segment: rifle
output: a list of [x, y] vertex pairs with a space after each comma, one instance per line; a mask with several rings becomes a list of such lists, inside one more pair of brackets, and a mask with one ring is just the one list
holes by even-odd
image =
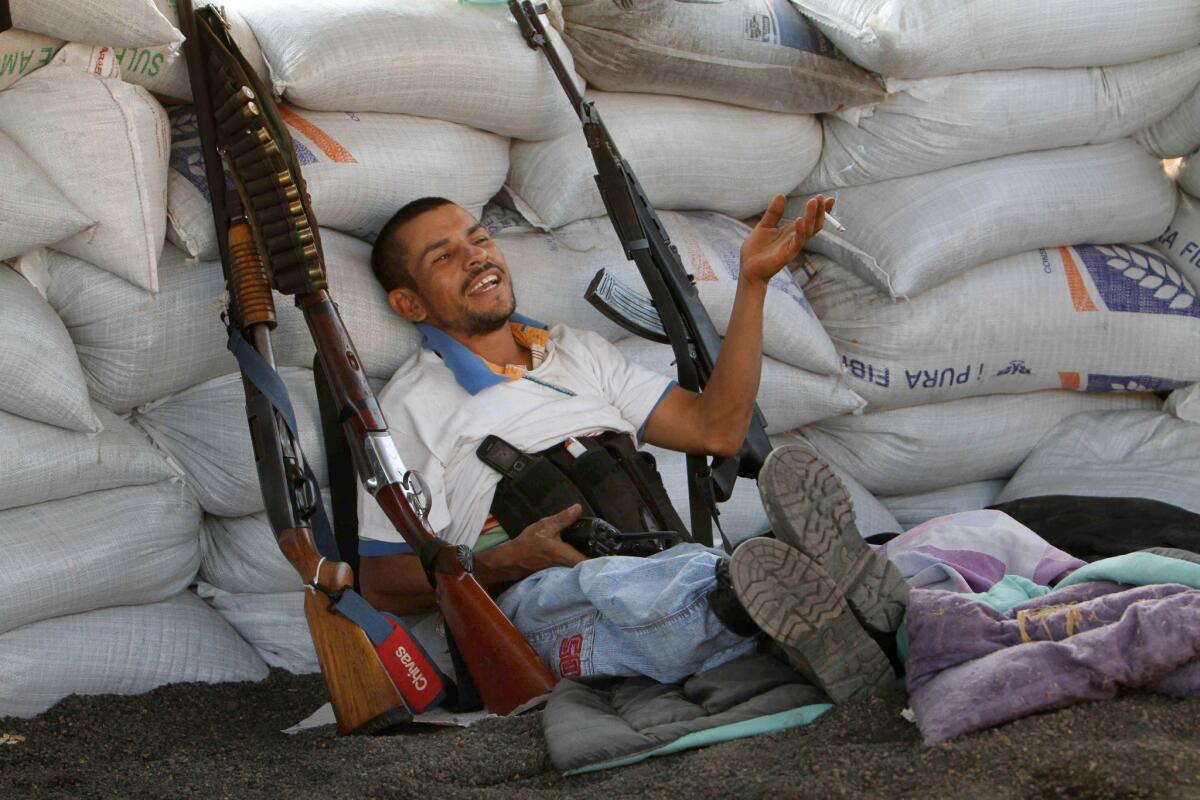
[[[628, 259], [634, 261], [649, 291], [650, 301], [603, 270], [597, 272], [584, 297], [605, 316], [638, 336], [673, 347], [680, 386], [699, 393], [710, 379], [722, 340], [699, 298], [693, 275], [687, 274], [677, 251], [627, 161], [622, 158], [593, 103], [584, 99], [550, 40], [539, 14], [547, 11], [544, 4], [535, 5], [531, 0], [507, 0], [508, 7], [529, 47], [543, 52], [581, 121], [585, 137], [597, 170], [596, 181], [607, 212]], [[732, 458], [715, 458], [710, 465], [703, 456], [686, 456], [693, 539], [712, 545], [711, 520], [719, 514], [714, 503], [728, 500], [738, 477], [755, 478], [771, 449], [761, 411], [756, 407], [740, 454]]]
[[[414, 697], [426, 707], [436, 701], [411, 673], [415, 651], [399, 625], [379, 636], [345, 618], [358, 609], [378, 626], [381, 616], [353, 591], [353, 571], [339, 559], [310, 470], [304, 464], [285, 396], [268, 388], [279, 377], [274, 373], [269, 332], [275, 325], [272, 289], [291, 295], [305, 316], [360, 479], [422, 562], [451, 635], [488, 711], [511, 714], [539, 703], [553, 689], [554, 677], [471, 574], [471, 549], [451, 546], [436, 536], [426, 520], [431, 494], [419, 474], [404, 467], [348, 332], [328, 292], [319, 231], [288, 133], [269, 92], [239, 52], [219, 11], [211, 6], [193, 12], [191, 0], [179, 0], [179, 15], [188, 46], [188, 65], [230, 303], [231, 346], [242, 368], [248, 415], [265, 505], [282, 550], [312, 590], [306, 594], [305, 612], [341, 732], [368, 732], [407, 721]], [[226, 183], [224, 165], [235, 188], [224, 197], [220, 190]]]

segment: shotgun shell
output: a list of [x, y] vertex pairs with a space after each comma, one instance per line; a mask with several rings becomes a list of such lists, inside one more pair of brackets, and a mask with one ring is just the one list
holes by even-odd
[[251, 201], [254, 205], [256, 218], [260, 223], [265, 225], [281, 221], [289, 221], [293, 219], [305, 219], [305, 211], [303, 205], [298, 201], [293, 202], [286, 205], [276, 203], [260, 207], [252, 197]]
[[[261, 177], [247, 181], [244, 187], [247, 195], [253, 198], [259, 195], [278, 191], [282, 194], [288, 187], [295, 188], [290, 174], [287, 170], [277, 172], [271, 171]], [[241, 176], [245, 182], [250, 176], [243, 174]], [[262, 165], [268, 169], [272, 165]]]
[[214, 117], [219, 120], [223, 120], [237, 112], [243, 107], [255, 100], [255, 96], [252, 90], [248, 87], [242, 86], [230, 96], [223, 101], [216, 111]]
[[245, 136], [238, 138], [231, 146], [229, 151], [232, 158], [238, 163], [238, 159], [249, 158], [256, 160], [265, 160], [260, 157], [258, 152], [259, 148], [268, 149], [274, 147], [276, 153], [278, 150], [269, 132], [263, 127], [252, 131], [247, 131]]
[[284, 254], [290, 249], [307, 247], [313, 244], [314, 238], [312, 230], [306, 225], [302, 228], [297, 228], [281, 235], [278, 235], [266, 240], [266, 248], [269, 253], [277, 253]]

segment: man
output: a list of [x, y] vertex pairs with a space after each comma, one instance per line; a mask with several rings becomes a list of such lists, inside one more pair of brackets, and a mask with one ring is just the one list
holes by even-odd
[[[594, 333], [555, 325], [549, 329], [519, 316], [506, 259], [486, 229], [465, 210], [441, 198], [423, 198], [402, 208], [382, 230], [371, 259], [393, 310], [418, 325], [424, 336], [423, 349], [402, 366], [379, 397], [405, 465], [422, 473], [433, 493], [430, 524], [447, 541], [476, 548], [475, 572], [537, 652], [560, 675], [646, 675], [662, 682], [675, 681], [754, 650], [756, 633], [765, 632], [784, 648], [788, 658], [838, 701], [859, 695], [891, 677], [887, 659], [858, 620], [893, 630], [900, 620], [890, 605], [904, 585], [857, 537], [844, 490], [832, 500], [840, 522], [810, 525], [823, 498], [808, 491], [816, 472], [832, 477], [823, 463], [807, 463], [799, 453], [767, 459], [759, 484], [776, 487], [767, 509], [781, 541], [759, 539], [743, 544], [731, 559], [714, 549], [686, 543], [647, 558], [613, 557], [587, 559], [559, 535], [582, 514], [577, 504], [517, 529], [496, 533], [487, 522], [500, 474], [478, 457], [476, 450], [488, 434], [498, 435], [528, 454], [608, 430], [663, 447], [690, 453], [734, 456], [741, 447], [753, 411], [762, 361], [763, 306], [768, 283], [820, 229], [833, 201], [814, 197], [800, 220], [779, 229], [786, 198], [778, 195], [743, 243], [737, 293], [724, 344], [704, 393], [687, 392], [667, 378], [626, 361], [613, 346]], [[435, 609], [420, 563], [365, 494], [360, 494], [361, 543], [360, 581], [365, 597], [381, 609], [406, 616]], [[831, 556], [831, 540], [850, 542]], [[841, 488], [835, 478], [820, 489]], [[808, 527], [820, 533], [809, 543]]]

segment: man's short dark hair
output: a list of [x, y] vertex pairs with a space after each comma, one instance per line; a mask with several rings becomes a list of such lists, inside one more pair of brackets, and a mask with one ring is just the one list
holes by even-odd
[[438, 196], [428, 196], [411, 201], [399, 209], [382, 228], [372, 250], [371, 257], [371, 267], [377, 279], [389, 293], [398, 288], [416, 289], [416, 284], [404, 261], [406, 253], [402, 242], [397, 239], [396, 232], [401, 226], [423, 213], [447, 205], [454, 205], [453, 201]]

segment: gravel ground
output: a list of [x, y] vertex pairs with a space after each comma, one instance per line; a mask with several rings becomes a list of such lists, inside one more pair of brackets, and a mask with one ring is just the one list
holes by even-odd
[[724, 744], [591, 775], [563, 778], [552, 772], [542, 740], [539, 714], [485, 721], [468, 730], [421, 728], [400, 735], [376, 738], [336, 737], [332, 726], [289, 737], [280, 733], [325, 702], [321, 679], [274, 672], [265, 684], [171, 685], [142, 696], [73, 696], [34, 720], [0, 719], [0, 798], [286, 798], [293, 799], [469, 797], [671, 798], [744, 797], [1182, 798], [1200, 797], [1200, 704], [1139, 693], [1030, 718], [934, 747], [921, 746], [916, 728], [899, 717], [905, 700], [899, 693], [837, 707], [807, 728]]

